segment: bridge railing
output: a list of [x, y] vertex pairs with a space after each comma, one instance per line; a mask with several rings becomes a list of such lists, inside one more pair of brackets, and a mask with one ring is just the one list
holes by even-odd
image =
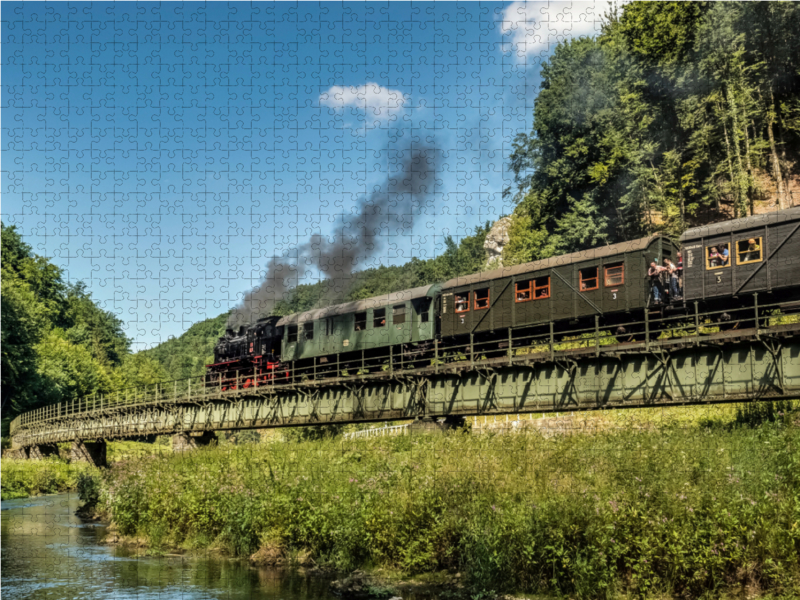
[[700, 339], [718, 332], [760, 332], [782, 324], [800, 322], [798, 315], [782, 315], [779, 304], [759, 305], [755, 296], [750, 298], [751, 306], [704, 313], [697, 312], [697, 303], [687, 306], [685, 311], [651, 318], [647, 310], [645, 320], [616, 322], [611, 325], [602, 325], [596, 317], [594, 325], [570, 328], [556, 327], [551, 323], [506, 328], [503, 336], [488, 340], [479, 335], [471, 335], [464, 342], [447, 344], [432, 341], [425, 354], [403, 352], [398, 347], [386, 347], [372, 351], [344, 352], [327, 357], [301, 360], [269, 375], [254, 370], [244, 369], [222, 374], [204, 375], [89, 396], [36, 409], [18, 416], [11, 422], [11, 432], [62, 419], [84, 416], [125, 407], [208, 400], [231, 394], [251, 393], [257, 388], [275, 390], [305, 384], [331, 384], [343, 378], [368, 379], [416, 372], [427, 375], [467, 368], [487, 368], [511, 360], [551, 360], [559, 357], [610, 351], [612, 347], [648, 352], [653, 346], [668, 347], [676, 343], [699, 343]]

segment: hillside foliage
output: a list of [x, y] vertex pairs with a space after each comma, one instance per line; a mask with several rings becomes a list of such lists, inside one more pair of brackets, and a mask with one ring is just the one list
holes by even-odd
[[153, 360], [130, 354], [130, 343], [120, 319], [94, 302], [82, 282], [72, 283], [65, 281], [63, 271], [48, 259], [34, 253], [13, 226], [8, 227], [3, 224], [0, 236], [2, 243], [2, 405], [3, 430], [17, 414], [48, 404], [76, 399], [81, 396], [149, 383], [166, 377], [163, 369]]
[[793, 3], [634, 2], [608, 12], [600, 35], [595, 38], [582, 37], [561, 42], [541, 69], [542, 85], [535, 101], [532, 130], [515, 138], [509, 164], [516, 177], [515, 186], [505, 191], [518, 202], [503, 260], [510, 265], [663, 232], [676, 236], [691, 225], [753, 214], [762, 203], [767, 210], [791, 206], [789, 183], [797, 176], [797, 154], [800, 147], [800, 5]]

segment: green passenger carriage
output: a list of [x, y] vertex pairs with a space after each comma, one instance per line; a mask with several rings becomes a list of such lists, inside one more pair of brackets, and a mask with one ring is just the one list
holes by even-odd
[[599, 315], [606, 325], [627, 320], [624, 314], [636, 310], [640, 311], [646, 306], [650, 291], [647, 270], [651, 261], [661, 264], [664, 258], [674, 260], [679, 248], [667, 237], [657, 235], [649, 237], [518, 265], [451, 279], [443, 284], [440, 307], [442, 338], [471, 334], [487, 334], [512, 327], [560, 322], [567, 326]]

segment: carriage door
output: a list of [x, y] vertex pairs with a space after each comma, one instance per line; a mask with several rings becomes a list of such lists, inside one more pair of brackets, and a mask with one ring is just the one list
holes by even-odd
[[390, 338], [392, 343], [404, 343], [411, 340], [411, 331], [412, 319], [410, 302], [392, 305], [392, 315], [391, 336]]

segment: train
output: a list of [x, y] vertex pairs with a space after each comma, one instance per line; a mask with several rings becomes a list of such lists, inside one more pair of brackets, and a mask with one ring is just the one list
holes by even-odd
[[[677, 242], [660, 234], [504, 268], [493, 269], [416, 288], [294, 314], [260, 318], [255, 324], [227, 330], [214, 347], [214, 363], [206, 365], [206, 385], [229, 389], [328, 377], [344, 378], [369, 373], [417, 368], [439, 361], [456, 360], [479, 351], [482, 357], [504, 353], [543, 338], [551, 344], [582, 328], [596, 328], [627, 341], [658, 334], [666, 318], [721, 310], [721, 318], [756, 301], [794, 307], [800, 298], [800, 206], [789, 209], [687, 229]], [[670, 293], [651, 275], [653, 263], [662, 266], [666, 260], [682, 267], [680, 294]]]

